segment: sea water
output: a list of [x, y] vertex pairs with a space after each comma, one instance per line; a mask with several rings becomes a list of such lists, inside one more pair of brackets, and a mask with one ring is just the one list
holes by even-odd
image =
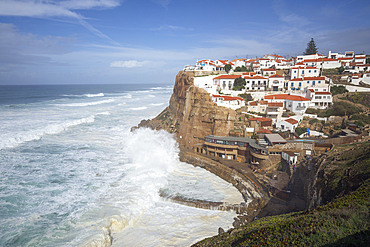
[[242, 197], [234, 187], [207, 171], [179, 161], [178, 156], [178, 147], [174, 136], [164, 131], [145, 129], [130, 132], [130, 128], [136, 125], [143, 119], [153, 118], [167, 106], [172, 92], [172, 85], [56, 85], [52, 86], [0, 86], [0, 246], [187, 246], [203, 238], [217, 234], [218, 226], [228, 230], [236, 213], [199, 209], [177, 204], [159, 197], [159, 190], [164, 191], [168, 194], [194, 199], [235, 203], [242, 201]]

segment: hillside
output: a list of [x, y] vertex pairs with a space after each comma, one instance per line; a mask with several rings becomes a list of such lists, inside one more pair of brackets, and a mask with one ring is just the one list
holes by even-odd
[[[308, 188], [306, 189], [308, 208], [313, 208], [306, 211], [262, 218], [214, 237], [204, 240], [192, 246], [304, 246], [308, 245], [317, 246], [366, 246], [370, 239], [370, 141], [357, 144], [338, 146], [329, 153], [323, 155], [312, 161], [314, 165], [306, 172]], [[313, 205], [320, 205], [314, 209]]]

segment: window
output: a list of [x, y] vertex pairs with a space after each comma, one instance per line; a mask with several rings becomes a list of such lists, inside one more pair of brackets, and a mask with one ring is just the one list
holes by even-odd
[[322, 83], [320, 82], [322, 81], [318, 81], [318, 84]]
[[242, 147], [246, 147], [246, 143], [240, 142], [239, 141], [239, 146]]
[[309, 73], [311, 73], [311, 70], [309, 70]]
[[313, 81], [312, 83], [313, 87], [315, 85], [315, 81]]
[[314, 73], [316, 73], [316, 70], [314, 70]]
[[224, 144], [224, 141], [220, 140], [215, 140], [215, 143], [218, 144]]
[[301, 81], [300, 83], [299, 81], [299, 87], [303, 86], [302, 85]]
[[302, 74], [304, 74], [304, 70], [302, 70]]
[[234, 141], [227, 141], [226, 144], [229, 145], [235, 145], [238, 143]]
[[297, 73], [296, 69], [295, 71], [294, 69], [294, 73]]
[[291, 84], [291, 87], [295, 86], [294, 85], [293, 81]]
[[207, 142], [213, 143], [215, 141], [212, 139], [208, 138], [205, 139], [206, 141]]

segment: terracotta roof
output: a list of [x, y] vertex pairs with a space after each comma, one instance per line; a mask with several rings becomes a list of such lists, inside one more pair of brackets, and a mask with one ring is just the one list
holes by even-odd
[[249, 102], [248, 101], [249, 105], [253, 106], [257, 106], [257, 102], [255, 101], [251, 101], [253, 102]]
[[245, 79], [267, 79], [267, 78], [259, 76], [255, 76], [251, 77], [252, 76], [244, 76]]
[[244, 99], [240, 97], [236, 97], [224, 95], [212, 95], [213, 97], [218, 98], [222, 98], [226, 101], [240, 100], [244, 101]]
[[331, 95], [331, 93], [329, 92], [315, 92], [315, 94], [322, 94]]
[[303, 81], [302, 78], [293, 78], [295, 79], [291, 79], [290, 81]]
[[299, 62], [294, 65], [305, 65], [303, 62]]
[[314, 92], [314, 90], [313, 89], [309, 89], [309, 91]]
[[338, 60], [353, 60], [353, 57], [344, 57], [342, 58], [338, 58]]
[[273, 75], [272, 75], [268, 78], [276, 78], [278, 77], [281, 78], [285, 77], [277, 74]]
[[277, 94], [273, 95], [268, 95], [263, 98], [266, 99], [280, 99], [296, 101], [310, 101], [310, 100], [301, 96], [285, 94]]
[[318, 69], [315, 67], [305, 67], [305, 69]]
[[222, 75], [214, 78], [215, 79], [235, 79], [242, 76], [238, 75]]
[[273, 103], [268, 103], [268, 107], [283, 107], [284, 105], [284, 103], [282, 102], [271, 102]]
[[286, 120], [285, 121], [291, 124], [296, 124], [299, 122], [297, 120], [290, 118]]
[[316, 59], [307, 59], [303, 61], [303, 63], [312, 62], [320, 62], [327, 61], [325, 62], [330, 61], [337, 61], [337, 60], [329, 58], [320, 58]]
[[325, 77], [304, 77], [303, 80], [325, 80]]
[[257, 133], [262, 134], [271, 134], [272, 133], [271, 130], [267, 129], [259, 129]]
[[277, 71], [275, 69], [271, 68], [265, 68], [267, 69], [263, 69], [263, 71]]

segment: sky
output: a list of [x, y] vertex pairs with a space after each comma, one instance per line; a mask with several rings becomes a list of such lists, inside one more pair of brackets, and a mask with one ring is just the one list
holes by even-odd
[[63, 84], [115, 84], [136, 83], [169, 84], [174, 83], [175, 75], [187, 65], [192, 65], [202, 59], [227, 59], [260, 57], [266, 54], [275, 54], [286, 56], [302, 55], [312, 37], [320, 53], [353, 51], [357, 54], [363, 53], [370, 54], [370, 0], [327, 0], [323, 1], [269, 0], [250, 1], [242, 0], [58, 0], [0, 0], [0, 85]]

